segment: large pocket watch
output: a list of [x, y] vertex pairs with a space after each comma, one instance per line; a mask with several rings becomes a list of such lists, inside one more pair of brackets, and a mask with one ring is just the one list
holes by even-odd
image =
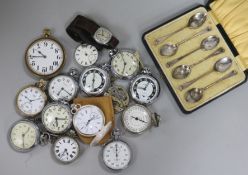
[[44, 29], [44, 34], [42, 38], [37, 39], [30, 44], [27, 49], [25, 55], [25, 62], [27, 66], [28, 69], [34, 74], [40, 77], [47, 78], [49, 78], [55, 75], [60, 71], [64, 64], [65, 60], [65, 54], [63, 46], [54, 38], [51, 35], [51, 33], [49, 29]]
[[26, 86], [19, 91], [16, 97], [16, 107], [18, 112], [22, 115], [26, 117], [34, 117], [40, 113], [43, 109], [46, 103], [47, 99], [47, 97], [44, 91], [45, 90], [46, 82], [43, 80], [38, 81], [40, 82], [33, 84], [35, 85], [30, 85]]
[[137, 102], [143, 104], [149, 104], [153, 103], [155, 99], [159, 96], [160, 90], [160, 86], [158, 81], [154, 76], [153, 77], [149, 68], [144, 68], [142, 71], [142, 73], [137, 75], [137, 76], [132, 79], [130, 87], [130, 92], [132, 99], [133, 99]]
[[110, 77], [107, 71], [99, 67], [93, 66], [90, 67], [85, 69], [81, 74], [79, 80], [79, 85], [82, 91], [84, 91], [87, 95], [91, 95], [96, 96], [103, 94], [106, 91], [110, 84]]
[[146, 107], [142, 105], [136, 104], [130, 106], [123, 112], [122, 117], [122, 123], [125, 129], [130, 132], [134, 134], [140, 134], [147, 130], [153, 125], [157, 127], [159, 126], [160, 118], [160, 117], [157, 113], [153, 113]]
[[104, 165], [109, 169], [115, 171], [119, 171], [125, 169], [130, 165], [132, 158], [132, 152], [131, 148], [127, 143], [120, 139], [120, 132], [118, 129], [114, 129], [112, 133], [112, 139], [104, 145], [103, 149], [102, 150], [101, 158]]
[[76, 81], [77, 77], [78, 79], [77, 74], [78, 74], [76, 69], [71, 69], [69, 73], [69, 75], [59, 75], [55, 77], [49, 82], [48, 89], [48, 93], [51, 99], [55, 101], [63, 100], [70, 101], [76, 96], [79, 88], [78, 84]]
[[140, 57], [139, 52], [128, 49], [114, 49], [109, 52], [109, 55], [111, 59], [111, 64], [110, 62], [112, 74], [113, 73], [117, 78], [129, 79], [136, 75], [139, 72], [140, 68]]

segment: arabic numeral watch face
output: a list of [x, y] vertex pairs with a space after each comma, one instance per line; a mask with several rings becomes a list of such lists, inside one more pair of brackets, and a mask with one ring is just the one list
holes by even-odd
[[29, 117], [33, 117], [40, 113], [43, 109], [46, 103], [47, 97], [45, 93], [40, 89], [34, 86], [28, 86], [23, 89], [17, 94], [16, 103], [18, 111], [21, 112], [22, 115]]
[[78, 157], [80, 152], [79, 147], [79, 145], [76, 140], [70, 137], [61, 137], [55, 142], [53, 151], [56, 159], [63, 163], [70, 163], [74, 161]]
[[121, 51], [121, 50], [112, 56], [111, 64], [111, 68], [114, 74], [118, 76], [118, 77], [125, 78], [130, 78], [134, 76], [139, 70], [139, 60], [136, 55], [132, 52], [128, 51]]
[[64, 61], [64, 52], [62, 46], [56, 41], [52, 39], [48, 38], [43, 38], [35, 41], [29, 46], [26, 52], [26, 64], [30, 71], [35, 74], [42, 77], [46, 76], [50, 76], [58, 72], [63, 65]]
[[73, 118], [73, 124], [76, 130], [80, 135], [89, 136], [95, 136], [103, 127], [105, 123], [105, 117], [101, 109], [96, 106], [92, 105], [84, 105], [86, 106], [82, 106], [76, 113]]
[[98, 51], [95, 46], [89, 45], [83, 44], [85, 45], [79, 45], [76, 49], [74, 56], [75, 59], [78, 64], [84, 67], [93, 65], [97, 60], [98, 58]]
[[92, 67], [85, 69], [82, 73], [80, 77], [79, 84], [80, 87], [86, 94], [91, 95], [100, 95], [106, 91], [109, 86], [110, 82], [110, 79], [108, 73], [104, 70], [97, 67]]
[[11, 147], [17, 151], [24, 152], [30, 151], [34, 146], [38, 145], [40, 133], [38, 127], [33, 123], [29, 121], [25, 120], [21, 120], [13, 124], [14, 125], [11, 127], [9, 136]]
[[95, 33], [93, 37], [95, 40], [97, 42], [101, 44], [106, 44], [110, 41], [112, 37], [112, 33], [107, 29], [102, 27], [100, 27]]
[[115, 140], [107, 144], [103, 149], [103, 161], [105, 165], [109, 168], [113, 170], [121, 170], [127, 168], [131, 160], [132, 155], [130, 147], [124, 142], [119, 140]]
[[150, 128], [151, 124], [152, 124], [151, 115], [150, 111], [145, 107], [141, 105], [136, 104], [127, 108], [123, 113], [122, 116], [122, 121], [124, 128], [130, 132], [135, 134], [139, 134]]
[[69, 107], [65, 105], [57, 103], [50, 103], [43, 109], [42, 116], [42, 122], [44, 126], [49, 132], [54, 133], [63, 133], [68, 130], [71, 126], [72, 122], [72, 116]]
[[159, 94], [160, 88], [159, 84], [157, 80], [151, 76], [147, 75], [143, 74], [145, 75], [138, 75], [132, 82], [130, 87], [131, 95], [134, 100], [139, 103], [145, 104], [149, 104], [153, 102], [158, 96]]
[[63, 100], [70, 101], [76, 96], [78, 90], [78, 86], [74, 79], [72, 77], [64, 75], [60, 75], [55, 77], [50, 81], [48, 88], [48, 93], [51, 98], [56, 101], [63, 99]]

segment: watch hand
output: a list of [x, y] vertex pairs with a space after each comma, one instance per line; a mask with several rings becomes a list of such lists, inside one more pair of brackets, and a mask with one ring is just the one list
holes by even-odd
[[39, 56], [33, 55], [35, 56], [30, 55], [30, 57], [35, 58], [45, 58], [45, 57], [41, 55]]
[[57, 118], [57, 120], [66, 120], [68, 118], [64, 117], [66, 118]]
[[24, 133], [23, 134], [24, 136], [29, 132], [30, 128], [28, 127], [27, 131]]
[[23, 149], [25, 147], [24, 140], [24, 138], [25, 134], [22, 134], [22, 143]]
[[118, 157], [118, 151], [117, 144], [115, 144], [115, 149], [116, 147], [115, 151], [116, 149], [116, 160]]
[[64, 149], [63, 154], [62, 152], [61, 156], [62, 158], [67, 151], [67, 149]]
[[70, 93], [66, 90], [63, 88], [63, 91], [67, 93], [67, 94], [71, 96], [73, 94], [71, 93]]
[[149, 84], [149, 83], [148, 81], [144, 89], [145, 90], [146, 90]]
[[56, 127], [58, 127], [58, 118], [56, 116], [55, 119]]
[[43, 58], [44, 58], [48, 57], [41, 52], [42, 51], [38, 51], [39, 54], [43, 56]]
[[92, 85], [92, 89], [94, 89], [95, 79], [95, 70], [93, 73]]
[[24, 99], [25, 97], [30, 103], [31, 101], [28, 97], [24, 95]]
[[148, 123], [146, 121], [142, 120], [137, 117], [130, 116], [136, 120], [140, 121], [144, 123]]
[[36, 98], [38, 99], [34, 99], [30, 100], [30, 102], [35, 101], [40, 99], [42, 98]]
[[137, 89], [140, 89], [145, 90], [145, 88], [143, 87], [138, 86]]
[[59, 92], [58, 91], [57, 95], [58, 97], [63, 90], [63, 88], [61, 88]]

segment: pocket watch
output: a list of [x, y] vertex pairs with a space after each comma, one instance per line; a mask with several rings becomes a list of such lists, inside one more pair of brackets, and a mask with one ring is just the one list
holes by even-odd
[[[48, 93], [51, 99], [55, 101], [61, 100], [71, 101], [77, 94], [79, 87], [78, 88], [78, 84], [75, 80], [74, 81], [75, 77], [67, 75], [59, 75], [55, 77], [49, 82], [48, 89]], [[75, 69], [72, 70], [75, 71]]]
[[55, 142], [53, 148], [53, 153], [55, 158], [62, 163], [63, 163], [67, 164], [72, 162], [76, 160], [78, 157], [80, 153], [80, 150], [78, 142], [73, 138], [72, 137], [65, 136], [58, 138]]
[[130, 132], [136, 134], [140, 134], [147, 130], [148, 129], [153, 125], [157, 127], [159, 126], [160, 117], [159, 115], [155, 113], [151, 113], [145, 106], [137, 104], [133, 104], [135, 105], [130, 106], [123, 112], [122, 117], [122, 123], [125, 129]]
[[82, 106], [78, 104], [76, 105], [72, 105], [72, 114], [74, 115], [73, 118], [73, 125], [76, 131], [81, 135], [88, 137], [94, 136], [104, 127], [105, 121], [105, 117], [103, 111], [98, 107], [94, 105], [84, 105]]
[[79, 85], [82, 91], [83, 91], [88, 95], [92, 95], [97, 96], [102, 94], [106, 91], [110, 84], [110, 78], [108, 72], [101, 68], [94, 66], [90, 66], [92, 67], [87, 68], [82, 72], [80, 77], [79, 80]]
[[47, 97], [44, 91], [45, 85], [46, 84], [45, 81], [42, 80], [34, 85], [30, 85], [26, 86], [19, 91], [16, 97], [16, 103], [17, 111], [22, 115], [26, 117], [33, 117], [39, 114], [43, 109], [46, 103], [47, 99]]
[[87, 44], [82, 44], [78, 46], [75, 51], [74, 56], [75, 59], [78, 64], [84, 67], [90, 66], [96, 63], [96, 62], [98, 58], [98, 51], [95, 46]]
[[48, 78], [53, 76], [59, 72], [64, 64], [65, 60], [65, 55], [63, 47], [57, 40], [52, 37], [51, 38], [51, 33], [49, 29], [44, 29], [44, 36], [32, 42], [28, 47], [25, 54], [25, 62], [27, 66], [28, 69], [34, 74], [41, 77]]
[[154, 77], [152, 76], [151, 71], [147, 68], [145, 68], [142, 72], [142, 73], [133, 78], [131, 82], [130, 88], [130, 92], [132, 99], [133, 99], [137, 102], [143, 104], [149, 104], [153, 103], [155, 99], [159, 96], [160, 90], [160, 86], [158, 80]]
[[112, 97], [114, 109], [115, 113], [118, 113], [122, 111], [128, 106], [129, 102], [129, 96], [127, 92], [123, 86], [118, 85], [114, 85], [110, 87], [104, 95], [108, 95]]
[[116, 77], [125, 79], [129, 79], [136, 75], [139, 71], [140, 67], [140, 57], [138, 52], [126, 49], [114, 49], [109, 52], [109, 55], [111, 59], [111, 64], [110, 62], [112, 72]]
[[42, 122], [47, 131], [51, 132], [52, 133], [59, 134], [64, 133], [71, 127], [72, 123], [72, 115], [69, 106], [60, 102], [54, 102], [46, 105], [42, 112]]
[[111, 140], [103, 147], [102, 154], [102, 159], [105, 166], [111, 170], [117, 171], [122, 170], [126, 168], [130, 165], [132, 157], [132, 152], [130, 146], [125, 142], [119, 138], [120, 136], [120, 131], [117, 129], [115, 129], [112, 133], [112, 140]]
[[12, 148], [17, 151], [22, 152], [27, 152], [29, 151], [36, 146], [39, 142], [40, 136], [40, 132], [38, 126], [34, 123], [28, 120], [21, 120], [16, 122], [15, 122], [10, 129], [9, 134], [9, 142]]

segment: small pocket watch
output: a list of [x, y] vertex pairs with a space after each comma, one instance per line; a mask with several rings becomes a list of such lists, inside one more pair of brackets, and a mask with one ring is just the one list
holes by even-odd
[[114, 49], [109, 52], [109, 55], [111, 59], [111, 64], [110, 62], [112, 72], [116, 77], [125, 79], [129, 79], [136, 75], [139, 72], [140, 68], [140, 57], [139, 52], [126, 49], [122, 49], [118, 50], [119, 49]]
[[84, 105], [82, 106], [78, 104], [76, 105], [72, 105], [72, 111], [71, 111], [74, 116], [73, 119], [73, 124], [76, 131], [81, 135], [88, 137], [94, 136], [104, 127], [105, 123], [105, 117], [103, 111], [98, 107], [94, 105]]
[[44, 126], [49, 132], [57, 134], [65, 133], [71, 127], [72, 123], [72, 116], [70, 108], [68, 105], [64, 104], [61, 102], [54, 102], [46, 105], [42, 112], [42, 122]]
[[146, 68], [142, 71], [142, 73], [133, 78], [131, 82], [130, 88], [130, 92], [132, 99], [133, 99], [137, 102], [143, 104], [149, 104], [153, 103], [155, 99], [159, 96], [160, 90], [160, 86], [158, 80], [154, 77], [152, 75], [150, 69]]
[[159, 115], [155, 113], [151, 113], [149, 109], [142, 105], [137, 104], [133, 104], [135, 105], [130, 106], [123, 112], [122, 117], [122, 123], [125, 129], [130, 132], [136, 134], [140, 134], [147, 130], [148, 129], [153, 125], [157, 127], [159, 126], [160, 117]]
[[132, 152], [130, 146], [125, 142], [121, 140], [120, 139], [120, 132], [118, 129], [114, 129], [112, 133], [112, 140], [105, 144], [102, 151], [102, 159], [105, 166], [111, 170], [115, 171], [119, 171], [124, 169], [128, 167], [130, 165], [132, 157]]
[[34, 85], [30, 85], [26, 86], [18, 92], [17, 96], [16, 97], [16, 103], [17, 111], [22, 115], [26, 117], [33, 117], [39, 114], [43, 109], [46, 103], [47, 99], [47, 97], [44, 91], [46, 84], [46, 82], [42, 80], [39, 81], [41, 82], [39, 82]]
[[78, 157], [80, 153], [80, 150], [78, 142], [73, 138], [72, 137], [65, 136], [58, 138], [55, 142], [53, 148], [53, 153], [56, 159], [62, 163], [63, 163], [67, 164], [72, 162], [76, 160]]
[[[55, 101], [63, 100], [70, 101], [76, 96], [79, 88], [78, 85], [79, 84], [75, 81], [76, 77], [75, 77], [70, 74], [71, 75], [59, 75], [55, 77], [49, 82], [48, 89], [48, 93], [51, 99]], [[71, 71], [76, 71], [76, 69], [72, 69]]]
[[12, 148], [17, 151], [22, 152], [27, 152], [31, 150], [39, 143], [40, 136], [40, 132], [38, 126], [34, 123], [28, 120], [22, 120], [15, 122], [10, 129], [9, 134], [9, 142]]
[[87, 95], [91, 95], [96, 96], [103, 94], [106, 91], [110, 84], [110, 79], [109, 75], [107, 71], [101, 68], [94, 66], [90, 66], [92, 67], [87, 68], [82, 72], [80, 77], [79, 80], [79, 85], [82, 91], [84, 91]]
[[28, 69], [34, 74], [40, 77], [47, 78], [49, 78], [55, 75], [60, 71], [64, 64], [65, 60], [65, 55], [63, 47], [58, 41], [51, 36], [51, 33], [49, 29], [44, 29], [44, 36], [32, 42], [28, 47], [25, 54], [25, 62], [27, 66]]
[[84, 67], [90, 66], [96, 63], [97, 60], [99, 55], [98, 51], [95, 46], [87, 44], [82, 44], [78, 46], [75, 51], [74, 56], [75, 59], [78, 64]]

